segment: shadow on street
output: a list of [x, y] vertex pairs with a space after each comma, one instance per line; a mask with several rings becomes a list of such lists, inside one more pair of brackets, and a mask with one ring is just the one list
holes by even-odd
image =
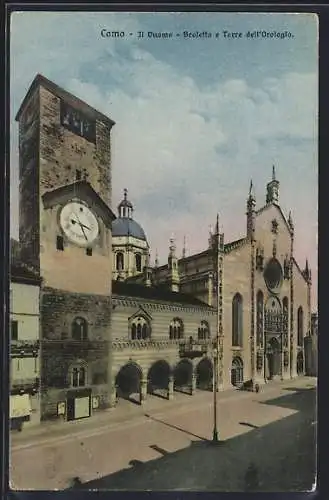
[[[311, 491], [316, 472], [316, 441], [315, 428], [312, 424], [315, 418], [316, 388], [308, 389], [291, 388], [295, 393], [258, 403], [272, 405], [293, 409], [296, 413], [259, 428], [250, 422], [239, 422], [250, 428], [247, 432], [222, 442], [220, 447], [210, 446], [210, 441], [195, 435], [199, 441], [192, 441], [189, 447], [170, 454], [155, 444], [151, 446], [163, 456], [144, 463], [138, 460], [130, 462], [131, 467], [102, 478], [84, 483], [77, 482], [73, 487], [80, 489], [152, 490], [239, 491]], [[181, 428], [182, 432], [189, 432]]]
[[161, 424], [166, 426], [180, 431], [184, 433], [197, 438], [198, 439], [205, 441], [209, 441], [208, 439], [195, 434], [180, 427], [173, 425], [151, 416], [149, 414], [145, 414], [146, 417], [153, 421]]

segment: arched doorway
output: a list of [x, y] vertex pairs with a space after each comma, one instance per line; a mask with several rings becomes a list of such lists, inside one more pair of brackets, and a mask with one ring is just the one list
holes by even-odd
[[243, 362], [241, 358], [239, 357], [235, 357], [232, 362], [231, 373], [231, 384], [234, 386], [238, 386], [243, 383]]
[[212, 389], [213, 373], [213, 367], [211, 361], [207, 358], [203, 358], [198, 364], [196, 370], [196, 384], [199, 389], [208, 390]]
[[304, 371], [304, 359], [302, 351], [297, 354], [297, 374], [299, 375], [303, 375]]
[[137, 402], [136, 396], [139, 397], [140, 389], [140, 385], [142, 374], [142, 370], [137, 364], [133, 363], [126, 363], [119, 371], [116, 377], [117, 396], [121, 398], [131, 400]]
[[277, 375], [281, 374], [281, 353], [280, 344], [277, 338], [273, 337], [267, 344], [266, 353], [267, 356], [268, 370], [267, 376], [270, 380]]
[[159, 360], [154, 363], [150, 368], [148, 374], [148, 379], [149, 383], [148, 388], [148, 392], [157, 394], [159, 391], [161, 395], [164, 393], [164, 390], [167, 391], [169, 383], [169, 379], [171, 370], [169, 364], [163, 360]]
[[185, 359], [179, 362], [176, 366], [174, 370], [174, 388], [181, 391], [185, 392], [187, 388], [189, 388], [192, 382], [193, 364], [189, 361]]
[[270, 296], [266, 303], [265, 310], [265, 376], [269, 381], [281, 373], [281, 352], [282, 348], [281, 344], [284, 331], [284, 325], [282, 308], [280, 300], [274, 296]]

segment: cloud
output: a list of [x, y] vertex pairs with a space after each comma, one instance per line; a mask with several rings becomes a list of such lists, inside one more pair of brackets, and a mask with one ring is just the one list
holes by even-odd
[[[275, 162], [281, 183], [282, 205], [285, 210], [294, 209], [297, 258], [303, 261], [308, 254], [313, 268], [317, 266], [315, 248], [316, 234], [317, 182], [315, 168], [316, 163], [317, 113], [317, 76], [312, 73], [285, 72], [276, 77], [261, 78], [255, 86], [246, 78], [232, 78], [228, 75], [217, 81], [198, 82], [179, 68], [157, 57], [135, 44], [119, 45], [110, 39], [96, 45], [92, 41], [102, 24], [97, 14], [77, 23], [59, 13], [57, 18], [45, 16], [40, 24], [40, 32], [32, 34], [33, 26], [23, 39], [17, 31], [13, 40], [14, 62], [12, 75], [13, 107], [17, 107], [35, 73], [40, 72], [112, 118], [116, 123], [112, 133], [113, 157], [113, 206], [120, 201], [123, 187], [127, 187], [136, 209], [136, 218], [143, 226], [152, 246], [154, 256], [156, 246], [162, 261], [166, 261], [170, 235], [174, 232], [181, 243], [186, 233], [190, 253], [201, 251], [207, 246], [209, 224], [214, 223], [217, 211], [221, 213], [226, 239], [238, 237], [245, 232], [245, 204], [250, 178], [254, 178], [258, 206], [263, 205], [265, 196], [265, 186], [271, 176], [271, 166]], [[120, 23], [116, 22], [116, 29], [139, 29], [137, 20], [128, 15], [120, 17]], [[31, 48], [32, 57], [20, 57], [20, 50], [24, 51], [23, 43]], [[12, 152], [17, 146], [17, 133], [12, 130]], [[62, 36], [59, 46], [55, 25], [59, 25]], [[17, 158], [13, 153], [12, 162], [14, 172]], [[305, 235], [305, 223], [311, 228]], [[13, 186], [13, 201], [17, 191]], [[299, 189], [295, 189], [298, 177]]]

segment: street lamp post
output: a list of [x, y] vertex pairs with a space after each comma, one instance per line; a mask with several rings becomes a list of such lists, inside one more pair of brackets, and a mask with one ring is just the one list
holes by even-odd
[[221, 280], [220, 251], [223, 245], [223, 234], [220, 235], [219, 228], [219, 214], [217, 214], [216, 229], [213, 241], [213, 250], [216, 269], [216, 294], [217, 316], [216, 341], [213, 347], [214, 368], [213, 381], [213, 405], [214, 415], [213, 436], [212, 440], [214, 444], [219, 442], [219, 435], [217, 423], [218, 407], [218, 397], [219, 379], [219, 358], [221, 354], [220, 343], [220, 336], [222, 332], [222, 310], [221, 303], [222, 297]]
[[213, 388], [213, 392], [214, 400], [213, 402], [214, 416], [213, 437], [213, 439], [212, 437], [213, 442], [219, 442], [218, 430], [217, 425], [217, 406], [218, 402], [217, 400], [218, 378], [218, 351], [215, 346], [214, 351], [214, 372], [213, 379], [214, 377]]

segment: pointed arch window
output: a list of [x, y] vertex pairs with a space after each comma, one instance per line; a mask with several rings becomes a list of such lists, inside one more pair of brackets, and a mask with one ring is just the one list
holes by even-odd
[[179, 318], [174, 318], [171, 322], [169, 328], [169, 338], [173, 340], [184, 338], [183, 337], [184, 326], [182, 320]]
[[86, 320], [81, 317], [77, 317], [73, 320], [72, 325], [72, 339], [75, 340], [80, 341], [89, 339], [88, 338], [88, 324]]
[[123, 252], [118, 252], [116, 255], [116, 269], [119, 271], [124, 269], [124, 256]]
[[303, 332], [304, 326], [303, 324], [304, 320], [304, 316], [303, 309], [301, 306], [298, 308], [297, 317], [297, 343], [299, 347], [302, 347], [303, 345], [303, 339], [304, 335]]
[[210, 330], [208, 322], [202, 319], [200, 327], [198, 329], [198, 339], [201, 340], [205, 340], [210, 338]]
[[264, 318], [264, 297], [262, 291], [259, 290], [257, 294], [257, 305], [256, 309], [257, 319], [257, 331], [256, 336], [257, 344], [258, 348], [263, 346], [263, 340]]
[[147, 320], [143, 317], [138, 317], [133, 320], [131, 324], [131, 339], [134, 340], [144, 340], [151, 337], [151, 331], [150, 326]]
[[238, 292], [234, 297], [232, 303], [232, 346], [242, 347], [243, 343], [243, 302], [242, 297]]
[[142, 267], [141, 255], [140, 254], [136, 254], [135, 257], [135, 261], [136, 269], [139, 273], [140, 271], [141, 273]]

